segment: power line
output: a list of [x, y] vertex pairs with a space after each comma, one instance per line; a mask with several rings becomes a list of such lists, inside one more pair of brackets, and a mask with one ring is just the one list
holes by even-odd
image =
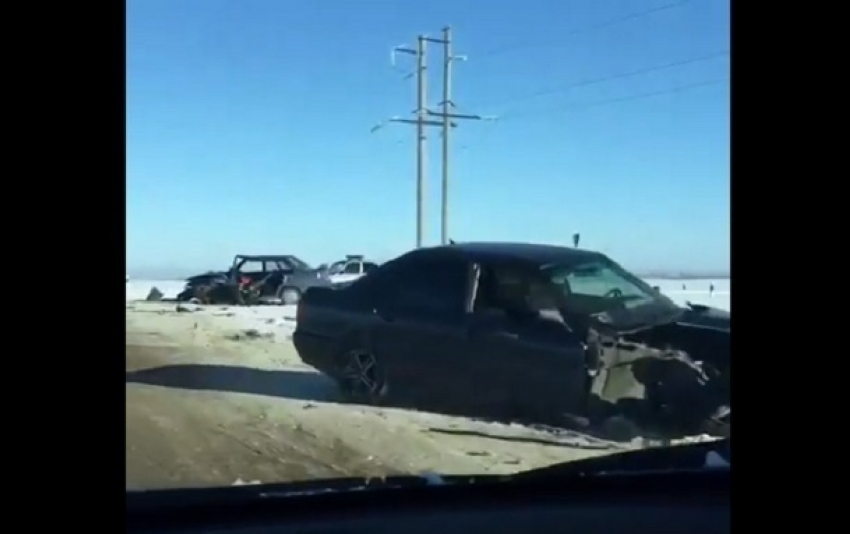
[[[595, 101], [587, 103], [555, 107], [523, 113], [512, 114], [506, 116], [508, 120], [536, 115], [552, 115], [556, 113], [582, 110], [632, 101], [645, 99], [682, 92], [686, 92], [691, 90], [718, 84], [729, 81], [729, 78], [719, 78], [687, 84], [677, 86], [662, 90], [650, 92], [629, 95], [622, 97]], [[466, 150], [475, 144], [468, 142], [463, 144], [461, 148]], [[492, 131], [488, 129], [480, 131], [478, 138]], [[500, 115], [499, 119], [500, 121], [505, 117]]]
[[529, 111], [530, 112], [505, 115], [509, 118], [523, 117], [540, 114], [552, 114], [558, 112], [565, 111], [580, 110], [643, 99], [677, 93], [730, 81], [728, 77], [724, 77], [687, 84], [677, 86], [662, 90], [644, 93], [629, 95], [622, 97], [602, 100], [581, 104], [554, 107], [546, 109]]
[[[563, 34], [562, 37], [570, 37], [579, 34], [608, 27], [653, 15], [657, 13], [680, 7], [694, 0], [677, 0], [677, 1], [657, 7], [645, 9], [607, 20], [578, 27]], [[500, 47], [492, 49], [481, 54], [482, 58], [498, 55], [520, 49], [540, 47], [548, 47], [552, 44], [541, 43], [534, 43], [518, 44]]]
[[[506, 115], [509, 121], [518, 118], [524, 118], [531, 115], [552, 115], [559, 112], [566, 112], [617, 104], [634, 100], [640, 100], [675, 93], [684, 92], [729, 81], [729, 78], [719, 78], [677, 86], [657, 91], [630, 95], [587, 103], [555, 107], [510, 115]], [[479, 131], [472, 139], [461, 144], [460, 148], [465, 151], [475, 147], [481, 139], [494, 132], [488, 128]], [[503, 120], [503, 116], [499, 116], [499, 121]]]
[[587, 79], [561, 86], [529, 93], [528, 95], [502, 100], [490, 106], [499, 106], [510, 103], [527, 101], [542, 97], [563, 93], [575, 88], [583, 87], [611, 81], [669, 69], [710, 60], [730, 55], [729, 49], [716, 52], [700, 56], [654, 66], [622, 72], [596, 78]]

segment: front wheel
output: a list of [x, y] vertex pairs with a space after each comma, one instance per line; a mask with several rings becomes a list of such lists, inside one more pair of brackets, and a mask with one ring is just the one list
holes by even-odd
[[179, 302], [187, 302], [192, 300], [195, 296], [195, 288], [187, 288], [182, 291], [177, 295], [176, 300]]

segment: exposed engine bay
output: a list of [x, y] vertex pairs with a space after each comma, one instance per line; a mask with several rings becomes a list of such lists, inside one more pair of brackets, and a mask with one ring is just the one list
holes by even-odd
[[587, 339], [588, 362], [592, 379], [589, 393], [596, 402], [592, 410], [598, 416], [622, 414], [643, 428], [663, 428], [666, 433], [671, 432], [684, 434], [705, 433], [728, 436], [731, 423], [728, 332], [716, 329], [680, 323], [669, 323], [626, 333], [594, 328], [589, 328]]

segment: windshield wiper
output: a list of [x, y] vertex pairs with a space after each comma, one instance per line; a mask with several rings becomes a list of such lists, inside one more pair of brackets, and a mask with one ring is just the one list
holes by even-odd
[[125, 495], [128, 509], [142, 510], [151, 509], [162, 509], [170, 507], [182, 508], [199, 505], [207, 506], [211, 503], [231, 504], [313, 495], [436, 486], [475, 482], [480, 480], [498, 478], [492, 475], [448, 476], [426, 473], [421, 475], [399, 475], [375, 478], [355, 477], [310, 480], [291, 482], [253, 484], [219, 487], [140, 490], [128, 490]]
[[127, 491], [127, 510], [163, 510], [167, 508], [185, 508], [195, 506], [208, 506], [212, 503], [225, 505], [313, 495], [403, 489], [431, 486], [459, 486], [473, 484], [506, 484], [551, 477], [591, 477], [630, 474], [677, 473], [729, 468], [729, 439], [711, 442], [644, 449], [561, 463], [508, 475], [445, 475], [433, 474], [392, 476], [369, 479], [358, 477], [224, 487], [138, 491]]
[[512, 480], [524, 480], [541, 477], [603, 476], [631, 474], [637, 475], [664, 472], [688, 472], [730, 468], [730, 438], [721, 440], [664, 447], [654, 447], [602, 456], [576, 461], [569, 461], [529, 470], [508, 476]]

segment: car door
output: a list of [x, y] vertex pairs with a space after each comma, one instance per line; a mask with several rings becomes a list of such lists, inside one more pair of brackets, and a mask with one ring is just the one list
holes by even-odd
[[248, 278], [253, 283], [263, 279], [267, 273], [266, 273], [263, 261], [254, 259], [246, 259], [239, 268], [239, 273], [240, 277]]
[[541, 283], [533, 267], [505, 264], [481, 265], [481, 278], [475, 301], [470, 327], [470, 353], [479, 355], [477, 359], [484, 361], [493, 385], [479, 384], [475, 394], [483, 409], [509, 416], [548, 420], [562, 412], [574, 412], [583, 409], [587, 391], [588, 378], [582, 341], [563, 321], [556, 305], [542, 307], [540, 300], [532, 298], [532, 288]]
[[416, 259], [394, 266], [393, 272], [381, 286], [383, 293], [377, 302], [371, 342], [377, 357], [387, 371], [390, 393], [397, 402], [439, 411], [463, 412], [471, 366], [458, 367], [458, 351], [464, 349], [466, 332], [465, 323], [469, 264], [458, 258], [441, 257]]

